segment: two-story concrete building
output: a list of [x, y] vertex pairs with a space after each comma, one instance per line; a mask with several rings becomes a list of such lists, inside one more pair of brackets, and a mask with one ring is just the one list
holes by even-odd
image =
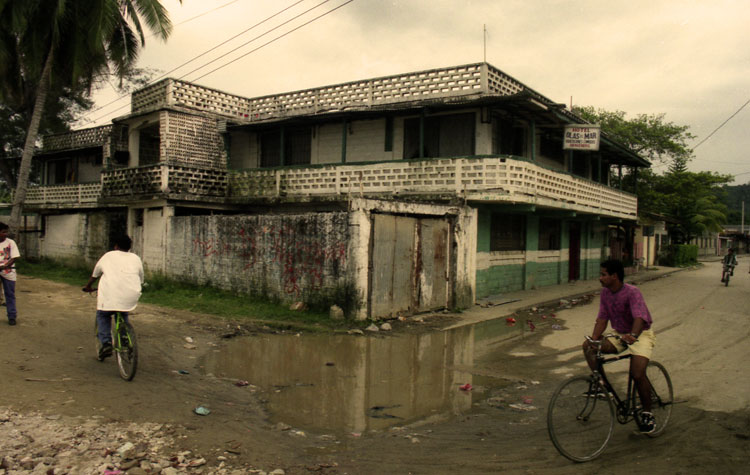
[[132, 94], [130, 114], [113, 120], [113, 125], [44, 138], [43, 147], [35, 158], [43, 162], [43, 184], [29, 190], [25, 210], [39, 213], [39, 239], [27, 239], [26, 248], [40, 256], [94, 260], [107, 248], [111, 234], [127, 230], [149, 271], [285, 301], [301, 300], [319, 306], [338, 304], [352, 317], [372, 318], [474, 304], [477, 299], [508, 291], [596, 277], [614, 230], [636, 225], [637, 201], [634, 195], [610, 186], [610, 176], [626, 167], [647, 167], [648, 162], [603, 134], [598, 152], [563, 151], [563, 127], [582, 122], [562, 105], [554, 102], [488, 64], [480, 63], [364, 80], [256, 98], [246, 98], [168, 78]]

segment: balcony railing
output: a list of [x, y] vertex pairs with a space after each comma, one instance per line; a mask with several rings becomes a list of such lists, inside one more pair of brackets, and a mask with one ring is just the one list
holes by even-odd
[[358, 164], [339, 164], [281, 169], [258, 169], [228, 172], [216, 169], [205, 169], [163, 164], [104, 171], [101, 183], [33, 187], [28, 190], [26, 204], [33, 205], [78, 206], [96, 203], [99, 198], [124, 198], [147, 195], [166, 195], [185, 199], [228, 198], [233, 202], [297, 197], [422, 195], [427, 199], [433, 195], [449, 195], [472, 201], [525, 203], [554, 208], [601, 214], [623, 218], [635, 218], [637, 213], [637, 199], [634, 195], [558, 171], [551, 170], [520, 159], [498, 157], [439, 159]]
[[92, 183], [51, 185], [41, 186], [30, 186], [27, 191], [25, 201], [25, 205], [33, 205], [59, 207], [79, 207], [83, 205], [95, 205], [100, 197], [102, 186], [100, 182], [94, 182]]
[[142, 113], [168, 106], [179, 106], [232, 118], [241, 121], [252, 121], [337, 110], [367, 109], [376, 106], [410, 101], [483, 94], [506, 95], [515, 94], [525, 89], [524, 85], [487, 63], [476, 63], [457, 66], [419, 71], [356, 81], [309, 89], [253, 98], [246, 98], [175, 79], [166, 79], [133, 93], [131, 104], [131, 113]]
[[210, 196], [223, 198], [226, 194], [226, 170], [194, 168], [168, 164], [157, 164], [132, 168], [126, 168], [102, 172], [102, 197], [124, 197], [137, 195], [160, 194], [180, 194], [192, 197], [203, 197]]
[[532, 163], [515, 159], [494, 157], [484, 158], [440, 159], [344, 165], [328, 165], [305, 168], [233, 171], [229, 177], [229, 196], [233, 198], [269, 198], [299, 196], [403, 194], [450, 194], [470, 200], [497, 201], [534, 204], [632, 218], [637, 214], [637, 196], [561, 172], [550, 170]]

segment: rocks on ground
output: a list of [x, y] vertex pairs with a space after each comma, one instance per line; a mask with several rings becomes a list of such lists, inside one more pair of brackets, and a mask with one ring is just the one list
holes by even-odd
[[[169, 424], [108, 422], [101, 417], [83, 418], [65, 418], [34, 413], [23, 414], [0, 407], [0, 475], [16, 473], [33, 473], [58, 475], [73, 474], [89, 475], [98, 474], [118, 475], [126, 473], [131, 475], [148, 474], [172, 475], [194, 473], [205, 473], [233, 475], [247, 473], [268, 473], [262, 470], [245, 467], [232, 467], [231, 453], [220, 455], [211, 460], [189, 451], [174, 451], [174, 440], [179, 436], [180, 428]], [[270, 473], [283, 474], [283, 469], [276, 469]]]

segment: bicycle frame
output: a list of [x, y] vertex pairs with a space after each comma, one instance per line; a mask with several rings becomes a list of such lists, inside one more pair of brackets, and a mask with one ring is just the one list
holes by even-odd
[[611, 396], [615, 404], [618, 423], [625, 424], [635, 417], [635, 401], [636, 389], [631, 373], [628, 374], [628, 380], [626, 397], [621, 399], [615, 388], [610, 382], [604, 369], [604, 365], [618, 361], [631, 358], [631, 354], [606, 357], [599, 352], [597, 355], [597, 369], [592, 374], [594, 377], [594, 381], [601, 380], [603, 387]]
[[125, 322], [121, 312], [117, 311], [114, 315], [114, 323], [112, 332], [113, 336], [113, 348], [117, 351], [122, 351], [123, 343], [126, 345], [133, 343], [130, 341], [124, 342], [120, 339], [124, 333], [129, 341], [130, 338], [127, 332], [120, 332], [121, 327]]

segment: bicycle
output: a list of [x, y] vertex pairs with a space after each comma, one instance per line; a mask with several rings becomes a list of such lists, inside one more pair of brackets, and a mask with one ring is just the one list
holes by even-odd
[[[138, 361], [138, 350], [136, 334], [133, 325], [125, 320], [122, 312], [118, 311], [114, 313], [112, 329], [112, 339], [113, 353], [115, 354], [120, 376], [127, 381], [131, 381], [134, 377], [136, 373]], [[96, 356], [99, 361], [105, 360], [99, 356], [102, 345], [98, 337], [98, 322], [95, 318], [94, 329], [96, 344]], [[83, 288], [83, 292], [90, 292]], [[96, 292], [95, 288], [91, 293]]]
[[723, 266], [722, 281], [725, 285], [727, 287], [731, 276], [733, 273], [734, 266], [725, 264]]
[[[549, 404], [547, 416], [548, 432], [552, 442], [561, 455], [575, 462], [586, 462], [594, 459], [603, 453], [613, 433], [615, 419], [622, 425], [640, 417], [641, 407], [637, 389], [631, 374], [628, 376], [627, 395], [622, 400], [608, 379], [603, 366], [616, 361], [632, 358], [630, 354], [605, 357], [601, 350], [602, 341], [609, 337], [620, 337], [610, 333], [597, 341], [586, 337], [597, 349], [596, 357], [597, 367], [589, 376], [575, 376], [565, 381], [554, 391]], [[656, 421], [656, 430], [645, 435], [656, 437], [662, 434], [668, 423], [674, 402], [672, 382], [664, 365], [650, 360], [645, 373], [651, 385], [652, 412]]]

